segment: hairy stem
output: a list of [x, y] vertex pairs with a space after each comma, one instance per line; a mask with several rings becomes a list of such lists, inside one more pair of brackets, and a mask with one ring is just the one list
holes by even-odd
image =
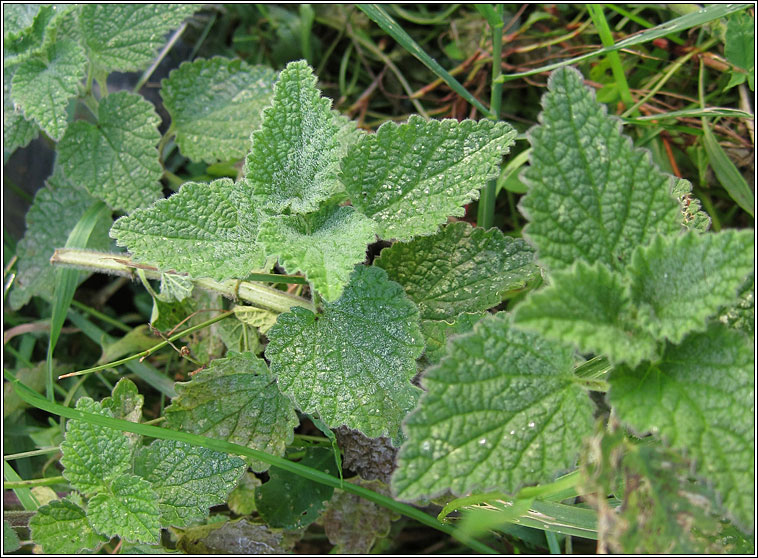
[[[313, 303], [303, 298], [248, 280], [238, 282], [234, 280], [219, 281], [208, 278], [193, 279], [194, 284], [199, 288], [220, 294], [231, 299], [240, 299], [257, 307], [277, 313], [287, 312], [292, 306], [301, 306], [314, 311]], [[142, 269], [148, 279], [160, 279], [161, 273], [156, 267], [132, 262], [128, 255], [98, 252], [76, 249], [57, 249], [51, 259], [51, 263], [110, 274], [132, 277], [135, 269]], [[268, 274], [255, 274], [247, 277], [256, 281], [298, 283], [303, 283], [302, 278], [291, 278], [287, 276]]]

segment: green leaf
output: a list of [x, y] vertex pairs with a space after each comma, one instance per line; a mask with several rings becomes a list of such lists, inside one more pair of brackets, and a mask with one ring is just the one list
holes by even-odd
[[[282, 455], [294, 438], [293, 430], [299, 423], [291, 402], [281, 394], [264, 361], [249, 353], [241, 354], [232, 353], [226, 358], [213, 360], [208, 368], [195, 375], [190, 382], [176, 384], [178, 395], [165, 411], [168, 424], [171, 428], [220, 439], [277, 455]], [[251, 465], [254, 471], [265, 471], [269, 466], [255, 459]]]
[[160, 120], [151, 103], [140, 96], [129, 92], [122, 91], [108, 95], [99, 102], [97, 125], [84, 121], [77, 121], [70, 125], [58, 146], [60, 163], [67, 178], [84, 187], [94, 196], [106, 202], [111, 208], [130, 212], [139, 207], [149, 205], [161, 196], [162, 189], [159, 181], [163, 172], [159, 161], [157, 147], [160, 136], [157, 128]]
[[[16, 252], [18, 259], [17, 275], [9, 299], [11, 308], [17, 309], [23, 306], [34, 296], [40, 296], [50, 301], [55, 284], [55, 268], [49, 263], [55, 249], [63, 246], [70, 233], [88, 209], [96, 200], [82, 190], [76, 188], [68, 181], [62, 178], [60, 167], [56, 166], [52, 176], [47, 180], [47, 186], [37, 191], [33, 202], [26, 216], [26, 231], [22, 240], [18, 243]], [[91, 235], [86, 247], [96, 250], [106, 250], [110, 244], [106, 232], [113, 221], [108, 217], [101, 220]], [[80, 273], [81, 280], [87, 277], [87, 273]]]
[[260, 354], [262, 350], [257, 328], [246, 323], [235, 317], [229, 317], [216, 324], [216, 330], [218, 334], [228, 351], [232, 351], [240, 353], [249, 352], [255, 354]]
[[739, 330], [753, 338], [755, 330], [755, 303], [754, 299], [755, 287], [754, 272], [751, 272], [749, 276], [743, 283], [738, 292], [738, 296], [736, 302], [725, 307], [719, 313], [718, 320], [732, 328]]
[[108, 541], [108, 539], [94, 532], [85, 514], [85, 510], [67, 498], [60, 500], [53, 501], [46, 505], [39, 508], [30, 521], [31, 536], [35, 543], [41, 545], [45, 554], [76, 554], [86, 550], [95, 550], [99, 545]]
[[682, 215], [682, 225], [689, 230], [695, 230], [699, 232], [705, 232], [711, 227], [711, 218], [707, 213], [701, 210], [701, 201], [691, 196], [692, 184], [685, 179], [677, 178], [672, 190], [672, 194], [679, 202]]
[[552, 272], [570, 267], [577, 259], [592, 264], [598, 261], [614, 269], [622, 268], [628, 261], [634, 248], [648, 243], [656, 233], [672, 235], [681, 229], [681, 219], [676, 202], [671, 195], [673, 177], [662, 174], [652, 163], [648, 151], [633, 148], [629, 139], [621, 134], [619, 120], [606, 114], [606, 108], [595, 101], [593, 93], [583, 85], [581, 73], [569, 68], [561, 68], [553, 73], [548, 82], [548, 92], [542, 98], [543, 110], [539, 125], [530, 132], [532, 148], [529, 167], [523, 174], [529, 190], [520, 203], [520, 208], [530, 222], [524, 227], [524, 234], [536, 247], [539, 261]]
[[560, 472], [574, 466], [583, 437], [591, 432], [593, 421], [593, 406], [586, 392], [574, 382], [572, 351], [567, 347], [512, 327], [509, 319], [501, 315], [487, 316], [476, 324], [472, 333], [453, 338], [448, 345], [448, 354], [439, 365], [428, 370], [421, 381], [426, 390], [418, 406], [403, 424], [407, 439], [401, 448], [392, 480], [393, 491], [399, 499], [408, 501], [435, 496], [447, 491], [459, 496], [472, 491], [502, 490], [513, 495], [523, 484], [550, 481]]
[[278, 315], [267, 310], [251, 306], [240, 305], [236, 305], [233, 309], [236, 318], [240, 321], [247, 325], [258, 329], [261, 333], [265, 334], [277, 321]]
[[255, 244], [258, 228], [258, 218], [252, 198], [243, 182], [234, 183], [229, 179], [220, 179], [207, 184], [187, 182], [170, 198], [156, 202], [153, 206], [139, 210], [114, 222], [110, 234], [120, 246], [127, 246], [136, 261], [149, 263], [165, 270], [173, 269], [191, 274], [196, 277], [209, 277], [221, 280], [229, 278], [245, 278], [252, 270], [263, 268], [265, 261], [262, 249]]
[[656, 237], [649, 246], [639, 248], [632, 256], [632, 262], [628, 272], [631, 276], [631, 299], [638, 312], [638, 322], [657, 339], [666, 338], [675, 344], [681, 341], [688, 332], [705, 329], [705, 319], [717, 313], [719, 307], [736, 301], [737, 291], [754, 265], [754, 230], [729, 230], [717, 233], [701, 234], [690, 232], [670, 238]]
[[276, 325], [268, 332], [269, 342], [266, 353], [281, 390], [293, 399], [297, 407], [308, 414], [315, 414], [331, 428], [345, 424], [372, 437], [396, 434], [403, 416], [415, 405], [417, 389], [410, 382], [416, 371], [415, 360], [423, 351], [423, 343], [418, 324], [418, 310], [406, 297], [400, 286], [388, 280], [384, 271], [374, 267], [357, 266], [341, 298], [335, 302], [325, 304], [323, 314], [318, 316], [303, 308], [293, 308], [291, 312], [280, 315]]
[[[63, 456], [60, 461], [64, 468], [63, 475], [71, 484], [76, 489], [87, 495], [108, 489], [109, 480], [131, 469], [132, 444], [125, 434], [116, 430], [76, 420], [71, 420], [67, 422], [65, 439], [60, 445]], [[112, 418], [113, 413], [88, 397], [77, 400], [76, 409]]]
[[137, 423], [141, 422], [142, 416], [142, 408], [144, 401], [144, 397], [138, 391], [137, 387], [132, 381], [127, 378], [121, 378], [114, 388], [110, 397], [104, 398], [101, 402], [102, 408], [110, 410], [114, 418], [122, 419]]
[[448, 216], [463, 216], [463, 205], [479, 197], [479, 190], [489, 179], [497, 177], [501, 158], [513, 143], [516, 133], [508, 124], [501, 122], [465, 120], [461, 122], [449, 119], [428, 121], [414, 114], [406, 124], [385, 123], [373, 134], [364, 135], [350, 150], [342, 162], [341, 177], [354, 207], [378, 223], [380, 238], [406, 241], [417, 235], [435, 234], [439, 224], [446, 222]]
[[580, 259], [572, 269], [555, 272], [551, 277], [551, 285], [531, 294], [515, 311], [515, 323], [520, 327], [538, 332], [549, 339], [573, 343], [584, 353], [592, 352], [606, 355], [614, 362], [625, 362], [635, 365], [642, 361], [656, 357], [657, 345], [655, 336], [638, 325], [626, 283], [626, 277], [598, 262], [591, 266]]
[[190, 4], [89, 4], [82, 6], [79, 22], [88, 57], [97, 68], [98, 72], [108, 73], [112, 71], [137, 71], [148, 65], [154, 59], [157, 50], [165, 41], [164, 37], [167, 32], [179, 26], [183, 20], [197, 10], [198, 6]]
[[189, 278], [173, 273], [162, 273], [160, 279], [160, 291], [157, 297], [166, 302], [181, 302], [191, 296], [194, 286], [194, 282]]
[[[721, 526], [714, 512], [718, 511], [713, 492], [701, 481], [693, 481], [691, 477], [691, 464], [678, 452], [650, 440], [635, 444], [628, 438], [623, 429], [616, 428], [617, 421], [612, 419], [613, 429], [593, 437], [582, 460], [582, 494], [590, 493], [585, 498], [598, 513], [598, 551], [607, 553], [644, 555], [651, 554], [697, 554], [726, 552], [725, 539], [707, 540], [718, 534]], [[624, 500], [619, 508], [612, 506], [606, 495], [613, 493]]]
[[27, 145], [39, 135], [39, 128], [35, 122], [26, 119], [20, 109], [16, 108], [11, 97], [11, 81], [13, 74], [13, 70], [5, 70], [3, 77], [3, 152], [4, 162], [6, 162], [12, 153], [18, 148], [24, 147]]
[[15, 530], [12, 526], [8, 520], [3, 520], [3, 550], [6, 552], [12, 552], [20, 548], [21, 544], [18, 536]]
[[257, 129], [261, 122], [261, 111], [271, 100], [276, 73], [273, 69], [263, 66], [250, 66], [243, 61], [215, 57], [209, 60], [198, 60], [183, 63], [162, 82], [161, 96], [171, 118], [171, 124], [176, 133], [176, 142], [183, 155], [195, 161], [214, 162], [218, 160], [241, 159], [248, 150], [251, 131]]
[[684, 448], [695, 461], [698, 473], [712, 482], [735, 521], [746, 530], [754, 522], [754, 364], [753, 349], [748, 339], [740, 333], [717, 323], [710, 325], [706, 332], [689, 334], [679, 345], [668, 345], [660, 361], [632, 369], [626, 366], [616, 367], [610, 377], [609, 401], [621, 420], [639, 432], [651, 432], [660, 436], [675, 448]]
[[730, 63], [739, 67], [747, 71], [749, 75], [754, 73], [755, 41], [754, 35], [755, 19], [746, 10], [729, 16], [726, 31], [724, 53], [726, 58]]
[[466, 333], [472, 330], [475, 323], [485, 316], [486, 312], [479, 313], [463, 313], [458, 316], [451, 322], [444, 320], [421, 320], [421, 330], [424, 336], [426, 348], [425, 348], [424, 357], [428, 364], [436, 364], [445, 356], [448, 338], [451, 336]]
[[[343, 554], [368, 554], [377, 539], [389, 535], [391, 522], [398, 517], [388, 510], [381, 508], [375, 504], [356, 495], [336, 490], [323, 516], [324, 529], [330, 543], [336, 546], [336, 552]], [[358, 476], [347, 481], [389, 496], [389, 488], [380, 481], [365, 481]]]
[[117, 536], [126, 541], [133, 542], [156, 543], [160, 540], [161, 516], [158, 503], [158, 496], [149, 482], [137, 476], [127, 473], [114, 478], [107, 492], [100, 492], [90, 499], [87, 511], [87, 516], [92, 526], [96, 531], [109, 537]]
[[449, 320], [464, 312], [472, 313], [486, 310], [501, 303], [503, 293], [523, 287], [540, 272], [533, 262], [535, 251], [522, 240], [507, 237], [497, 229], [472, 228], [467, 222], [457, 222], [446, 226], [434, 236], [418, 238], [408, 243], [396, 243], [391, 247], [383, 250], [380, 257], [373, 263], [386, 270], [390, 279], [402, 285], [410, 299], [418, 305], [423, 320]]
[[328, 301], [339, 299], [355, 265], [365, 261], [367, 245], [375, 240], [376, 223], [347, 206], [327, 205], [315, 213], [308, 215], [282, 215], [269, 218], [261, 224], [258, 240], [265, 248], [267, 255], [276, 255], [288, 274], [293, 274], [302, 271], [313, 287]]
[[207, 517], [209, 507], [223, 503], [247, 467], [244, 461], [236, 457], [176, 441], [156, 440], [149, 446], [142, 448], [135, 458], [134, 473], [149, 481], [158, 497], [160, 507], [162, 524], [182, 527]]
[[[277, 528], [296, 529], [305, 527], [317, 519], [321, 511], [332, 496], [334, 488], [315, 483], [309, 479], [272, 466], [269, 472], [269, 480], [255, 490], [256, 509], [269, 526]], [[299, 463], [334, 475], [338, 474], [331, 449], [313, 447], [306, 449], [305, 454]]]
[[320, 203], [343, 189], [336, 177], [341, 150], [338, 138], [339, 126], [330, 109], [331, 100], [321, 97], [311, 68], [303, 61], [289, 63], [281, 73], [274, 87], [274, 97], [272, 106], [264, 110], [261, 128], [251, 134], [252, 148], [245, 161], [245, 178], [261, 201], [264, 209], [274, 213], [280, 213], [289, 208], [292, 213], [308, 213], [317, 210]]
[[82, 48], [76, 40], [63, 39], [51, 43], [40, 55], [25, 60], [19, 64], [13, 76], [11, 93], [14, 103], [22, 109], [25, 117], [36, 122], [53, 140], [59, 140], [67, 127], [67, 108], [70, 99], [77, 95], [79, 84], [84, 75], [87, 60]]
[[292, 551], [296, 537], [281, 530], [272, 530], [267, 525], [253, 523], [245, 519], [236, 521], [230, 521], [197, 526], [184, 530], [179, 537], [177, 548], [188, 554], [200, 555], [217, 554], [249, 555], [266, 554], [277, 554], [282, 555]]
[[44, 7], [39, 4], [8, 4], [3, 10], [3, 35], [5, 41], [10, 41], [19, 36], [24, 32], [30, 29], [40, 12]]
[[[4, 53], [4, 68], [8, 68], [34, 56], [44, 53], [44, 47], [48, 46], [57, 38], [63, 38], [57, 34], [65, 15], [76, 14], [77, 6], [61, 4], [48, 5], [30, 4], [9, 4], [3, 11]], [[70, 32], [67, 38], [73, 38]]]
[[241, 516], [245, 515], [249, 515], [256, 509], [255, 505], [254, 494], [255, 490], [262, 484], [260, 479], [252, 473], [245, 473], [241, 479], [238, 485], [229, 495], [227, 503], [229, 509], [237, 515]]
[[706, 118], [702, 118], [703, 143], [709, 163], [720, 183], [734, 201], [752, 217], [754, 216], [755, 197], [753, 192], [742, 174], [723, 149], [716, 139]]

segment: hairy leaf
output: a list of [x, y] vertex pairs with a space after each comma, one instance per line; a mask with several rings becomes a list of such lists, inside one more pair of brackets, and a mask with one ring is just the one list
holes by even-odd
[[657, 349], [656, 338], [640, 328], [633, 318], [633, 311], [624, 276], [599, 263], [590, 266], [580, 259], [571, 270], [557, 271], [551, 277], [551, 285], [532, 294], [515, 310], [515, 322], [520, 327], [537, 331], [549, 339], [572, 342], [583, 352], [593, 352], [607, 355], [614, 362], [625, 362], [635, 365], [643, 360], [655, 358]]
[[[377, 539], [389, 535], [391, 522], [395, 518], [391, 511], [356, 495], [336, 490], [326, 510], [323, 515], [324, 529], [330, 543], [336, 546], [336, 551], [341, 554], [368, 554]], [[346, 481], [389, 496], [389, 488], [380, 481], [365, 481], [358, 477]]]
[[368, 480], [379, 480], [386, 484], [390, 482], [391, 475], [395, 468], [395, 460], [398, 449], [392, 443], [392, 439], [385, 437], [369, 438], [359, 431], [342, 426], [333, 430], [342, 454], [342, 467], [359, 474], [361, 478]]
[[439, 365], [428, 370], [422, 381], [426, 391], [417, 407], [404, 423], [407, 440], [401, 447], [392, 481], [393, 491], [399, 499], [408, 501], [438, 495], [447, 491], [460, 496], [474, 490], [498, 490], [513, 494], [524, 484], [548, 481], [575, 463], [582, 438], [591, 431], [593, 406], [585, 391], [574, 382], [572, 351], [567, 347], [515, 329], [508, 318], [498, 315], [484, 318], [474, 326], [473, 332], [452, 339], [448, 346], [448, 354]]
[[[77, 6], [62, 4], [45, 5], [33, 4], [8, 4], [3, 11], [3, 31], [4, 35], [3, 48], [4, 68], [7, 69], [14, 65], [44, 53], [46, 48], [57, 38], [62, 40], [63, 36], [58, 34], [64, 16], [69, 16], [77, 10]], [[66, 38], [74, 38], [74, 34], [66, 33]]]
[[77, 94], [79, 83], [84, 76], [85, 68], [87, 61], [83, 49], [75, 39], [62, 39], [49, 44], [40, 55], [29, 58], [19, 64], [13, 76], [11, 93], [14, 103], [22, 108], [25, 118], [35, 121], [53, 140], [59, 140], [67, 128], [67, 109], [69, 100]]
[[19, 549], [21, 545], [18, 535], [8, 520], [4, 519], [3, 522], [3, 550], [6, 552], [12, 552]]
[[[26, 231], [22, 240], [18, 243], [16, 252], [18, 259], [17, 275], [9, 297], [10, 308], [18, 309], [23, 306], [35, 295], [51, 300], [55, 284], [55, 269], [49, 262], [56, 248], [62, 247], [71, 231], [87, 210], [96, 200], [86, 192], [76, 188], [68, 181], [62, 178], [60, 167], [56, 167], [46, 186], [36, 192], [33, 203], [26, 215]], [[110, 244], [106, 232], [113, 222], [109, 217], [103, 219], [96, 227], [87, 244], [88, 249], [106, 250]], [[81, 273], [81, 279], [87, 278], [88, 274]]]
[[160, 291], [157, 297], [166, 302], [180, 302], [191, 296], [194, 286], [193, 280], [186, 277], [172, 273], [162, 273], [160, 280]]
[[[297, 474], [272, 467], [269, 471], [269, 480], [255, 490], [256, 509], [269, 526], [277, 528], [294, 529], [305, 527], [317, 519], [321, 511], [332, 496], [335, 488], [316, 483]], [[336, 476], [337, 471], [332, 452], [326, 448], [312, 447], [306, 449], [305, 456], [299, 461], [302, 464]]]
[[245, 473], [237, 486], [229, 495], [227, 503], [229, 509], [239, 516], [249, 515], [256, 509], [255, 505], [254, 494], [255, 490], [262, 484], [260, 479], [252, 473]]
[[164, 270], [172, 269], [189, 273], [196, 277], [211, 277], [219, 280], [246, 277], [252, 270], [263, 268], [265, 261], [262, 250], [254, 243], [258, 230], [258, 217], [248, 190], [242, 182], [234, 183], [229, 179], [220, 179], [207, 184], [189, 182], [184, 184], [179, 191], [168, 199], [158, 201], [151, 207], [139, 210], [115, 222], [110, 233], [119, 245], [127, 247], [136, 260], [153, 264]]
[[83, 6], [79, 18], [80, 26], [89, 59], [93, 62], [100, 72], [121, 71], [137, 71], [148, 65], [154, 59], [157, 50], [165, 41], [164, 37], [167, 32], [179, 26], [182, 21], [197, 10], [199, 6], [192, 4], [88, 4]]
[[160, 179], [163, 173], [158, 157], [157, 145], [160, 135], [157, 128], [160, 120], [151, 103], [138, 95], [123, 91], [110, 94], [99, 103], [97, 125], [84, 121], [77, 121], [69, 126], [58, 147], [61, 166], [67, 178], [84, 187], [94, 196], [106, 202], [110, 207], [130, 212], [139, 207], [149, 205], [161, 196]]
[[[288, 398], [281, 394], [264, 361], [250, 353], [240, 354], [232, 353], [227, 358], [214, 360], [208, 368], [195, 375], [190, 382], [176, 384], [178, 396], [165, 411], [168, 425], [172, 428], [225, 440], [276, 455], [282, 455], [286, 447], [293, 439], [293, 430], [299, 423], [291, 402]], [[253, 461], [252, 469], [259, 472], [269, 468], [264, 462]]]
[[747, 279], [744, 281], [739, 290], [737, 300], [732, 304], [728, 305], [719, 312], [718, 320], [732, 328], [738, 329], [750, 337], [754, 337], [755, 327], [755, 285], [754, 272], [751, 272]]
[[400, 286], [388, 280], [384, 271], [374, 267], [357, 266], [341, 298], [333, 303], [325, 303], [324, 314], [318, 316], [303, 308], [293, 308], [291, 312], [280, 315], [276, 325], [267, 333], [270, 341], [265, 353], [283, 392], [290, 396], [302, 411], [319, 416], [330, 427], [345, 425], [359, 430], [371, 437], [396, 434], [401, 420], [415, 404], [417, 389], [409, 382], [415, 373], [415, 360], [423, 350], [423, 343], [418, 324], [418, 310], [405, 296]]
[[578, 259], [590, 264], [600, 262], [613, 268], [623, 267], [629, 261], [633, 248], [648, 243], [656, 233], [673, 234], [681, 229], [677, 203], [671, 195], [672, 177], [662, 174], [652, 163], [648, 151], [633, 148], [629, 139], [621, 134], [619, 120], [607, 115], [605, 107], [595, 101], [593, 93], [583, 85], [581, 74], [570, 68], [562, 68], [553, 72], [548, 82], [548, 92], [543, 97], [540, 125], [530, 131], [532, 150], [529, 168], [523, 173], [529, 189], [519, 204], [528, 221], [523, 233], [536, 247], [539, 261], [552, 272], [570, 267]]
[[156, 440], [149, 446], [143, 447], [135, 458], [134, 472], [151, 483], [159, 501], [162, 524], [183, 527], [197, 520], [202, 520], [207, 517], [209, 507], [223, 503], [247, 467], [244, 461], [238, 458], [181, 442], [168, 440]]
[[103, 399], [101, 403], [103, 409], [109, 409], [112, 413], [114, 418], [122, 419], [137, 423], [141, 422], [142, 416], [142, 408], [144, 401], [144, 397], [139, 392], [136, 385], [132, 381], [127, 378], [121, 378], [113, 389], [111, 396]]
[[13, 74], [13, 70], [7, 69], [4, 71], [3, 82], [3, 150], [4, 162], [6, 162], [12, 153], [17, 149], [26, 146], [39, 135], [39, 126], [33, 121], [26, 119], [20, 109], [15, 106], [11, 96], [11, 81]]
[[274, 97], [272, 106], [264, 110], [261, 128], [251, 134], [252, 148], [245, 161], [245, 178], [267, 211], [279, 213], [289, 208], [292, 213], [309, 213], [318, 209], [319, 203], [329, 198], [342, 188], [336, 176], [341, 152], [338, 135], [338, 123], [330, 109], [330, 100], [321, 97], [311, 68], [303, 61], [289, 63], [281, 73], [274, 87]]
[[391, 247], [383, 250], [380, 257], [373, 263], [386, 270], [390, 279], [402, 285], [410, 299], [418, 305], [423, 320], [449, 320], [464, 312], [472, 313], [486, 310], [499, 304], [505, 292], [523, 287], [539, 273], [533, 262], [535, 252], [523, 240], [507, 237], [496, 229], [473, 228], [463, 221], [446, 226], [434, 236], [418, 238], [408, 243], [396, 243]]
[[302, 271], [313, 287], [328, 301], [339, 299], [355, 265], [365, 260], [367, 245], [375, 240], [376, 223], [349, 207], [329, 205], [311, 215], [283, 215], [269, 218], [261, 224], [258, 240], [264, 247], [268, 255], [276, 255], [287, 273], [293, 274]]
[[[713, 513], [718, 511], [713, 492], [702, 482], [691, 479], [691, 464], [678, 452], [657, 443], [633, 444], [622, 429], [615, 427], [616, 421], [612, 419], [613, 428], [592, 438], [583, 454], [581, 467], [583, 496], [598, 513], [598, 553], [645, 554], [692, 554], [725, 552], [723, 540], [713, 545], [708, 539], [718, 533], [720, 525]], [[619, 508], [612, 507], [606, 495], [613, 493], [624, 500]]]
[[88, 520], [84, 509], [67, 498], [60, 500], [55, 500], [39, 508], [36, 513], [31, 519], [29, 525], [34, 542], [40, 545], [46, 554], [76, 554], [86, 550], [94, 550], [109, 539], [94, 532]]
[[267, 525], [253, 523], [245, 519], [190, 527], [182, 532], [177, 543], [177, 548], [188, 554], [200, 555], [217, 554], [249, 555], [266, 554], [274, 554], [283, 555], [291, 551], [297, 536], [290, 534], [279, 529], [270, 529]]
[[638, 309], [638, 314], [643, 327], [657, 338], [666, 338], [674, 343], [680, 342], [689, 331], [705, 329], [705, 320], [716, 313], [719, 307], [736, 301], [738, 289], [754, 266], [755, 249], [753, 239], [754, 233], [753, 229], [738, 231], [730, 230], [717, 233], [699, 234], [692, 232], [670, 238], [656, 237], [651, 245], [638, 249], [633, 255], [629, 271], [632, 280], [631, 293], [633, 303]]
[[8, 4], [3, 10], [3, 32], [4, 40], [10, 41], [19, 36], [25, 31], [29, 30], [43, 7], [41, 4]]
[[485, 316], [486, 312], [478, 313], [463, 313], [458, 316], [451, 322], [444, 320], [421, 320], [421, 330], [424, 336], [426, 348], [425, 346], [424, 358], [429, 365], [438, 363], [446, 354], [447, 341], [450, 336], [463, 334], [471, 331], [475, 323]]
[[260, 340], [257, 328], [246, 323], [235, 317], [229, 317], [216, 324], [216, 330], [218, 334], [228, 351], [232, 351], [240, 353], [249, 352], [255, 354], [261, 353]]
[[692, 196], [692, 185], [688, 180], [680, 179], [676, 179], [672, 191], [672, 195], [679, 201], [682, 218], [682, 225], [687, 229], [701, 232], [705, 232], [711, 227], [711, 219], [709, 215], [701, 209], [701, 201]]
[[233, 309], [236, 318], [240, 321], [247, 325], [258, 329], [261, 333], [265, 334], [277, 321], [278, 315], [270, 311], [252, 306], [236, 305]]
[[100, 492], [91, 498], [88, 505], [87, 516], [92, 526], [96, 531], [109, 537], [117, 536], [126, 541], [133, 542], [158, 543], [160, 535], [160, 513], [157, 494], [153, 490], [149, 482], [137, 476], [127, 473], [114, 478], [107, 492]]
[[[124, 433], [116, 430], [73, 419], [67, 422], [65, 439], [60, 445], [63, 456], [60, 461], [64, 468], [63, 475], [73, 487], [86, 495], [107, 489], [111, 479], [127, 471], [131, 466], [132, 446], [130, 441]], [[112, 417], [113, 413], [88, 397], [83, 397], [77, 401], [76, 408], [86, 412]]]
[[242, 158], [248, 150], [250, 134], [261, 124], [261, 110], [270, 103], [276, 71], [264, 66], [250, 66], [243, 61], [215, 57], [209, 60], [202, 59], [183, 63], [162, 82], [161, 96], [171, 117], [171, 124], [176, 133], [176, 142], [183, 155], [193, 160], [210, 162]]
[[623, 366], [615, 368], [610, 378], [609, 400], [621, 420], [641, 432], [649, 431], [659, 435], [674, 447], [686, 449], [694, 459], [699, 473], [712, 482], [721, 495], [725, 506], [741, 527], [746, 528], [753, 523], [754, 449], [754, 363], [753, 350], [747, 338], [719, 323], [714, 323], [705, 332], [689, 334], [679, 345], [668, 345], [660, 361], [633, 369]]
[[514, 141], [516, 133], [511, 126], [503, 122], [482, 121], [428, 120], [414, 114], [406, 124], [385, 123], [373, 134], [364, 135], [349, 151], [342, 163], [341, 176], [354, 207], [379, 223], [379, 237], [387, 239], [409, 240], [416, 235], [432, 235], [448, 216], [463, 216], [463, 205], [478, 198], [480, 189], [488, 179], [498, 176], [500, 160]]

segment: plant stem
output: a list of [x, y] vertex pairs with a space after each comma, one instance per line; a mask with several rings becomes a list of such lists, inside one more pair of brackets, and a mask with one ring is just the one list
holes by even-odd
[[59, 376], [59, 379], [70, 377], [83, 375], [118, 366], [139, 358], [140, 359], [146, 358], [154, 352], [187, 335], [194, 332], [207, 327], [232, 315], [234, 311], [226, 311], [206, 321], [179, 332], [150, 348], [141, 352], [122, 359], [91, 368], [70, 373]]
[[[621, 100], [626, 108], [631, 107], [634, 103], [625, 75], [623, 67], [618, 51], [613, 51], [608, 53], [608, 58]], [[602, 43], [604, 47], [611, 48], [615, 43], [603, 10], [603, 6], [588, 3], [587, 8], [589, 12]], [[637, 115], [636, 109], [632, 114]]]
[[[257, 307], [277, 313], [287, 312], [292, 306], [300, 306], [313, 310], [313, 303], [301, 297], [294, 296], [278, 290], [249, 281], [238, 282], [234, 280], [219, 281], [207, 278], [200, 278], [193, 281], [196, 287], [220, 294], [231, 299], [240, 299]], [[128, 277], [132, 277], [136, 268], [142, 269], [148, 279], [160, 279], [161, 273], [157, 268], [148, 265], [133, 263], [127, 255], [106, 253], [75, 249], [57, 249], [51, 259], [51, 263]], [[282, 283], [287, 276], [271, 275], [270, 278]], [[287, 282], [302, 283], [301, 277]], [[266, 274], [256, 274], [260, 278]]]
[[134, 94], [139, 92], [139, 91], [152, 75], [155, 70], [178, 40], [187, 27], [187, 22], [184, 22], [172, 35], [167, 43], [150, 66], [142, 75], [133, 89]]
[[338, 478], [318, 470], [257, 450], [236, 444], [199, 435], [126, 421], [69, 408], [47, 400], [23, 384], [11, 373], [4, 369], [5, 376], [21, 399], [33, 406], [56, 415], [154, 438], [180, 441], [228, 454], [251, 457], [315, 482], [351, 493], [373, 502], [378, 505], [408, 517], [451, 536], [478, 553], [495, 554], [495, 550], [478, 541], [466, 533], [449, 525], [445, 525], [420, 510], [368, 489], [351, 483], [344, 483]]
[[42, 448], [35, 450], [13, 454], [6, 455], [2, 458], [6, 461], [20, 459], [53, 453], [56, 453], [60, 451], [60, 447], [54, 446], [56, 447]]
[[36, 479], [15, 481], [4, 481], [4, 489], [12, 489], [25, 488], [37, 486], [49, 486], [61, 484], [66, 484], [68, 481], [62, 476], [57, 476], [55, 477], [49, 477], [40, 479]]
[[[498, 4], [496, 13], [498, 17], [495, 23], [490, 22], [492, 33], [493, 50], [492, 59], [492, 85], [490, 109], [495, 120], [499, 120], [502, 98], [502, 90], [503, 84], [498, 80], [502, 71], [501, 65], [502, 45], [503, 11], [503, 4]], [[477, 223], [479, 227], [488, 228], [493, 227], [494, 217], [497, 179], [491, 179], [482, 191], [478, 206]]]

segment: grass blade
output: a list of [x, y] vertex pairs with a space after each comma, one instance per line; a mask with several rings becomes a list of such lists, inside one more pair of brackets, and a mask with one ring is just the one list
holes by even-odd
[[[616, 50], [608, 53], [608, 57], [614, 78], [617, 85], [620, 97], [623, 103], [627, 108], [633, 105], [634, 101], [631, 95], [619, 54]], [[612, 34], [601, 5], [588, 4], [587, 7], [596, 29], [601, 39], [603, 46], [609, 48], [614, 46], [614, 40]]]
[[[80, 272], [74, 269], [57, 268], [56, 273], [56, 279], [50, 329], [50, 335], [47, 353], [47, 365], [46, 396], [52, 401], [54, 397], [53, 392], [54, 377], [53, 372], [53, 354], [70, 305], [77, 287]], [[98, 222], [110, 214], [110, 210], [103, 202], [99, 201], [91, 206], [77, 223], [69, 235], [65, 245], [68, 248], [85, 248], [92, 233]]]
[[[22, 488], [14, 488], [13, 490], [25, 510], [30, 511], [38, 509], [40, 505], [36, 498], [28, 487], [24, 487]], [[4, 461], [4, 476], [5, 480], [14, 482], [23, 480], [8, 462]]]
[[753, 218], [755, 201], [752, 191], [742, 175], [714, 137], [707, 119], [703, 118], [704, 146], [711, 166], [718, 180], [733, 200]]
[[449, 535], [479, 553], [494, 554], [494, 550], [453, 527], [439, 523], [436, 519], [413, 507], [363, 487], [349, 483], [343, 483], [339, 478], [289, 460], [236, 444], [203, 436], [89, 413], [63, 406], [47, 400], [23, 384], [10, 372], [4, 369], [4, 375], [20, 398], [35, 407], [59, 416], [128, 432], [136, 433], [147, 437], [179, 441], [224, 453], [251, 457], [315, 482], [343, 490], [359, 496]]
[[382, 7], [376, 4], [358, 4], [358, 8], [376, 23], [410, 53], [418, 59], [444, 81], [448, 86], [476, 108], [484, 115], [492, 117], [492, 113], [486, 108], [437, 62], [426, 53], [405, 31], [393, 18], [386, 13]]
[[605, 47], [589, 53], [557, 63], [546, 65], [530, 71], [504, 75], [499, 78], [502, 82], [538, 74], [593, 58], [601, 55], [648, 42], [652, 40], [695, 27], [748, 8], [752, 4], [713, 4], [697, 11], [674, 19], [630, 37], [616, 43], [610, 47]]

